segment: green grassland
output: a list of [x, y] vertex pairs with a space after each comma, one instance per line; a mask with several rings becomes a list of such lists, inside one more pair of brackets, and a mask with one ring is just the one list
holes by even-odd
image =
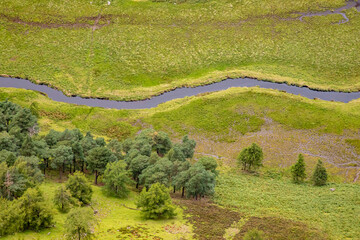
[[[246, 226], [248, 223], [252, 227], [261, 229], [271, 237], [278, 239], [295, 239], [299, 237], [297, 234], [304, 234], [301, 226], [293, 226], [292, 230], [288, 228], [289, 234], [284, 236], [282, 232], [276, 232], [276, 225], [277, 219], [284, 219], [303, 222], [307, 223], [310, 228], [305, 236], [300, 237], [300, 239], [359, 239], [360, 226], [358, 217], [360, 213], [360, 189], [359, 185], [344, 184], [331, 184], [325, 187], [317, 187], [306, 185], [295, 185], [289, 181], [243, 175], [234, 171], [231, 173], [225, 174], [218, 178], [218, 184], [216, 190], [215, 203], [229, 207], [233, 207], [249, 216], [247, 222], [243, 223], [243, 228], [248, 229]], [[272, 219], [269, 225], [263, 224], [267, 222], [265, 216]], [[323, 236], [316, 229], [322, 229]], [[335, 188], [334, 192], [330, 191], [329, 188]], [[258, 221], [260, 216], [265, 221]]]
[[[179, 215], [173, 219], [163, 220], [145, 220], [141, 218], [140, 213], [136, 208], [134, 203], [137, 196], [137, 192], [132, 192], [127, 199], [120, 199], [106, 195], [99, 186], [93, 186], [93, 192], [92, 203], [90, 207], [99, 212], [96, 215], [98, 223], [94, 230], [95, 235], [95, 239], [158, 239], [191, 239], [192, 232], [191, 225], [187, 225], [183, 217], [182, 210], [179, 206], [176, 211]], [[28, 231], [1, 238], [12, 240], [24, 239], [28, 240], [33, 239], [64, 239], [64, 226], [66, 215], [58, 211], [52, 201], [55, 189], [61, 184], [49, 179], [39, 187], [43, 192], [48, 205], [55, 209], [54, 212], [55, 227], [43, 230], [39, 232]], [[167, 229], [179, 229], [183, 231], [170, 231]]]
[[1, 0], [0, 19], [0, 74], [28, 78], [35, 82], [43, 82], [61, 89], [64, 93], [115, 99], [136, 99], [145, 98], [176, 87], [186, 85], [197, 85], [220, 80], [229, 77], [247, 76], [308, 86], [319, 89], [330, 89], [348, 91], [359, 90], [360, 61], [358, 55], [360, 48], [357, 38], [359, 32], [360, 14], [353, 8], [346, 11], [350, 21], [342, 25], [333, 24], [342, 19], [340, 15], [304, 18], [304, 22], [294, 19], [300, 15], [296, 12], [318, 11], [335, 8], [345, 4], [345, 0], [287, 1], [276, 0], [262, 1], [224, 1], [220, 0], [198, 1], [168, 1], [160, 2], [144, 1], [116, 0], [107, 5], [105, 1], [96, 0], [92, 1], [47, 1]]

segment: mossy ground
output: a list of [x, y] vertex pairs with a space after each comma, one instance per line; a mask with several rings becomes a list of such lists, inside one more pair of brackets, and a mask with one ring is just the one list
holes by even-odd
[[[145, 220], [141, 218], [140, 211], [136, 210], [135, 202], [138, 192], [131, 192], [130, 196], [125, 199], [121, 199], [109, 196], [104, 193], [101, 187], [97, 186], [93, 186], [93, 194], [92, 203], [90, 207], [98, 212], [96, 216], [98, 223], [94, 230], [94, 239], [150, 239], [154, 240], [169, 239], [192, 239], [192, 228], [183, 218], [182, 210], [178, 207], [176, 211], [179, 215], [173, 219], [153, 220]], [[55, 210], [55, 227], [43, 230], [39, 232], [29, 231], [4, 237], [2, 239], [16, 240], [21, 239], [27, 240], [38, 239], [65, 239], [64, 224], [66, 217], [66, 213], [61, 213], [57, 210], [52, 201], [55, 189], [62, 183], [49, 179], [44, 183], [40, 187], [44, 194], [48, 205]], [[168, 229], [182, 229], [177, 231]]]
[[345, 0], [326, 1], [322, 0], [283, 1], [279, 0], [263, 1], [187, 1], [177, 4], [166, 2], [120, 0], [111, 1], [109, 6], [105, 0], [87, 1], [48, 1], [2, 0], [0, 14], [0, 44], [2, 48], [0, 55], [0, 74], [29, 78], [35, 82], [44, 82], [57, 87], [67, 94], [79, 94], [83, 96], [104, 97], [115, 99], [135, 99], [144, 98], [183, 85], [196, 85], [223, 79], [227, 77], [247, 76], [276, 81], [284, 81], [300, 85], [307, 85], [317, 89], [359, 90], [360, 61], [358, 55], [360, 48], [358, 42], [360, 15], [354, 8], [345, 11], [350, 22], [341, 25], [333, 24], [342, 19], [340, 15], [305, 18], [303, 22], [296, 20], [297, 12], [318, 11], [335, 8], [346, 4]]

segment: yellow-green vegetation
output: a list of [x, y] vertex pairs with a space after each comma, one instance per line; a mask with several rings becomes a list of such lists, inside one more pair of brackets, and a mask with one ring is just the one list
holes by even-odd
[[[94, 230], [96, 239], [132, 239], [136, 238], [145, 239], [181, 239], [179, 238], [191, 239], [192, 231], [191, 226], [187, 225], [183, 217], [182, 210], [179, 208], [176, 209], [177, 216], [173, 219], [151, 220], [144, 220], [141, 216], [140, 211], [136, 210], [135, 200], [139, 194], [133, 191], [127, 199], [121, 199], [105, 195], [101, 187], [93, 186], [93, 194], [91, 207], [97, 211], [96, 217], [98, 224]], [[55, 220], [55, 227], [43, 230], [39, 232], [29, 231], [18, 233], [1, 238], [15, 240], [22, 239], [64, 239], [64, 225], [66, 217], [66, 213], [62, 213], [55, 209], [54, 222]], [[61, 184], [48, 180], [39, 187], [43, 192], [49, 206], [56, 209], [53, 203], [54, 192]], [[179, 232], [171, 231], [167, 229], [178, 229], [183, 229]]]
[[346, 0], [313, 0], [225, 1], [221, 0], [197, 1], [149, 1], [113, 0], [109, 6], [105, 0], [82, 1], [12, 0], [1, 0], [0, 21], [0, 45], [3, 49], [0, 53], [0, 74], [29, 78], [35, 82], [45, 82], [60, 89], [67, 94], [78, 94], [85, 96], [107, 97], [114, 99], [137, 99], [147, 97], [181, 85], [196, 85], [220, 80], [226, 77], [248, 76], [309, 86], [320, 89], [330, 89], [350, 91], [359, 90], [360, 60], [358, 53], [360, 49], [358, 42], [360, 15], [354, 7], [345, 11], [350, 21], [342, 25], [332, 24], [339, 21], [342, 16], [334, 15], [314, 17], [305, 17], [303, 22], [297, 20], [298, 12], [319, 11], [326, 9], [333, 9], [346, 4]]
[[[242, 228], [246, 229], [257, 228], [265, 232], [269, 239], [295, 239], [301, 235], [303, 239], [357, 239], [360, 228], [357, 217], [360, 213], [360, 197], [359, 199], [360, 186], [352, 184], [336, 184], [332, 183], [324, 187], [317, 187], [306, 184], [294, 184], [288, 180], [281, 180], [251, 176], [233, 172], [224, 174], [219, 177], [216, 189], [215, 202], [228, 207], [235, 207], [239, 211], [247, 215], [248, 220], [242, 224]], [[304, 228], [301, 225], [293, 226], [289, 229], [289, 235], [280, 235], [285, 233], [286, 225], [291, 225], [286, 223], [282, 231], [273, 231], [277, 226], [278, 219], [286, 219], [304, 223], [312, 227], [305, 232], [299, 230]], [[325, 234], [319, 234], [320, 229]], [[266, 221], [269, 217], [273, 221]], [[332, 192], [330, 188], [336, 189]]]

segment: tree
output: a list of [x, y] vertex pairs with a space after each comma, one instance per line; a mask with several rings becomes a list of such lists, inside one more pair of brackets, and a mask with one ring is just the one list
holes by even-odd
[[195, 197], [196, 201], [197, 200], [199, 196], [200, 198], [206, 195], [212, 195], [214, 192], [215, 185], [216, 183], [215, 174], [211, 172], [206, 170], [203, 165], [197, 163], [190, 167], [187, 171], [185, 175], [187, 175], [188, 180], [186, 181], [185, 186], [187, 192], [187, 196], [190, 196]]
[[16, 159], [16, 157], [15, 153], [11, 152], [7, 150], [4, 149], [0, 151], [0, 163], [3, 162], [7, 164], [7, 166], [12, 166], [14, 163]]
[[161, 131], [159, 132], [154, 132], [154, 138], [153, 136], [154, 142], [154, 147], [159, 156], [163, 156], [171, 149], [172, 145], [171, 141], [167, 133]]
[[184, 154], [186, 158], [191, 158], [193, 157], [196, 145], [196, 144], [195, 140], [189, 139], [187, 135], [183, 137], [182, 142], [182, 149]]
[[111, 162], [113, 162], [117, 160], [116, 156], [107, 148], [105, 147], [97, 147], [89, 151], [89, 155], [86, 159], [87, 166], [89, 170], [92, 170], [95, 174], [95, 184], [97, 184], [97, 180], [99, 175], [104, 173], [107, 164]]
[[89, 208], [73, 208], [69, 213], [66, 219], [65, 224], [65, 228], [69, 239], [77, 239], [79, 240], [87, 238], [91, 235], [94, 227], [97, 222], [94, 215], [92, 210]]
[[185, 156], [183, 152], [183, 149], [181, 144], [175, 144], [172, 148], [168, 153], [167, 155], [168, 159], [172, 162], [179, 161], [184, 161], [186, 160]]
[[147, 219], [157, 219], [162, 217], [165, 218], [170, 218], [176, 215], [175, 211], [175, 207], [172, 203], [170, 195], [168, 189], [163, 185], [159, 183], [154, 183], [147, 192], [145, 188], [143, 189], [137, 202], [137, 207], [141, 209], [142, 216]]
[[104, 177], [105, 187], [108, 191], [109, 192], [113, 193], [117, 196], [123, 198], [121, 197], [126, 197], [129, 193], [129, 191], [127, 187], [127, 184], [133, 183], [129, 176], [129, 172], [124, 168], [126, 168], [126, 164], [122, 161], [115, 161], [117, 162], [112, 162], [107, 164], [104, 174]]
[[140, 183], [143, 183], [148, 189], [152, 184], [156, 183], [160, 183], [165, 186], [169, 188], [171, 181], [171, 177], [173, 165], [173, 163], [166, 158], [161, 158], [163, 159], [158, 160], [155, 164], [150, 166], [143, 170], [139, 178]]
[[133, 178], [136, 182], [136, 188], [138, 188], [139, 184], [139, 177], [143, 170], [147, 168], [149, 165], [149, 157], [147, 156], [141, 155], [137, 155], [134, 159], [133, 158], [129, 164], [129, 170], [132, 172]]
[[216, 169], [218, 165], [216, 159], [215, 159], [212, 157], [210, 157], [204, 156], [200, 158], [198, 162], [202, 165], [204, 166], [205, 170], [211, 171], [213, 173], [217, 176], [218, 175], [218, 171]]
[[107, 145], [107, 148], [109, 148], [113, 154], [117, 157], [118, 160], [123, 159], [122, 149], [123, 150], [121, 143], [116, 139], [112, 139]]
[[304, 158], [302, 154], [299, 154], [297, 163], [296, 164], [292, 166], [291, 170], [292, 176], [292, 180], [293, 178], [294, 183], [302, 183], [306, 177], [305, 169], [305, 165]]
[[326, 184], [328, 176], [327, 173], [326, 169], [323, 165], [322, 161], [320, 160], [318, 160], [318, 162], [316, 166], [315, 170], [312, 177], [313, 182], [315, 186], [322, 186]]
[[77, 200], [71, 196], [71, 194], [69, 190], [67, 189], [62, 185], [60, 187], [56, 189], [53, 200], [55, 205], [63, 212], [68, 212], [70, 209], [72, 205], [77, 205], [79, 204]]
[[242, 151], [238, 157], [238, 164], [243, 166], [243, 170], [245, 170], [250, 171], [252, 167], [253, 168], [255, 169], [261, 166], [262, 166], [263, 154], [262, 149], [255, 143], [254, 143], [249, 147], [242, 150]]
[[46, 206], [48, 206], [44, 199], [40, 190], [36, 188], [29, 188], [17, 202], [17, 206], [23, 214], [22, 225], [22, 229], [25, 230], [30, 229], [34, 230], [38, 230], [43, 228], [50, 227], [53, 223], [53, 214], [51, 210]]
[[51, 164], [52, 168], [57, 169], [59, 169], [59, 177], [61, 181], [62, 175], [62, 171], [63, 173], [65, 169], [65, 165], [70, 164], [74, 156], [73, 155], [72, 148], [68, 146], [61, 145], [59, 146], [53, 150], [52, 154], [53, 156], [53, 160]]
[[89, 182], [83, 173], [77, 171], [72, 175], [69, 176], [69, 178], [66, 183], [66, 189], [68, 189], [73, 197], [77, 199], [83, 204], [88, 204], [91, 202], [92, 192], [93, 192], [91, 186]]

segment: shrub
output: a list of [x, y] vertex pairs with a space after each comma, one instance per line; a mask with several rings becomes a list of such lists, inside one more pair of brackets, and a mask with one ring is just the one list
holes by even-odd
[[146, 191], [146, 188], [143, 189], [138, 200], [137, 205], [138, 208], [141, 208], [141, 212], [144, 218], [149, 219], [157, 219], [162, 217], [165, 218], [170, 218], [176, 215], [175, 211], [175, 207], [172, 203], [169, 191], [165, 186], [159, 183], [155, 183], [150, 187], [149, 191]]
[[79, 205], [79, 203], [76, 199], [72, 197], [70, 191], [63, 186], [60, 186], [55, 192], [54, 198], [53, 200], [55, 205], [63, 212], [68, 212], [70, 209], [72, 205]]
[[246, 240], [262, 240], [264, 239], [263, 234], [264, 236], [263, 232], [257, 229], [252, 229], [248, 231], [245, 235], [243, 239]]
[[73, 175], [69, 177], [68, 181], [66, 183], [66, 189], [68, 189], [73, 197], [77, 199], [83, 204], [87, 204], [91, 202], [92, 192], [91, 184], [90, 183], [83, 173], [76, 171]]

